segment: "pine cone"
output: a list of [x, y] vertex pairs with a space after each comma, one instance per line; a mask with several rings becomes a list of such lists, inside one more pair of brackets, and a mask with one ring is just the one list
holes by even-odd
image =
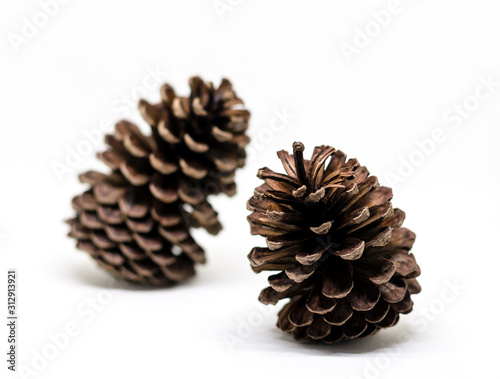
[[411, 251], [416, 235], [401, 226], [405, 217], [403, 210], [391, 208], [392, 189], [379, 186], [376, 176], [369, 176], [368, 170], [355, 159], [346, 160], [346, 155], [328, 146], [315, 147], [311, 160], [303, 160], [304, 145], [297, 141], [293, 146], [293, 156], [282, 150], [278, 154], [288, 175], [278, 174], [267, 168], [260, 169], [257, 176], [266, 182], [255, 189], [255, 194], [248, 202], [248, 209], [253, 212], [248, 218], [252, 234], [266, 236], [267, 248], [253, 248], [248, 257], [255, 272], [278, 270], [282, 272], [268, 277], [270, 286], [261, 292], [259, 300], [265, 304], [276, 304], [280, 299], [291, 298], [279, 314], [278, 327], [298, 340], [313, 339], [329, 343], [371, 335], [379, 330], [397, 324], [400, 313], [410, 313], [413, 304], [410, 295], [421, 291], [416, 278], [421, 272]]
[[230, 196], [235, 195], [236, 187], [234, 181], [235, 170], [245, 164], [245, 146], [250, 140], [245, 134], [250, 114], [233, 90], [230, 82], [225, 78], [217, 89], [195, 76], [190, 81], [191, 97], [178, 97], [170, 86], [164, 85], [161, 89], [162, 102], [153, 106], [142, 99], [138, 105], [143, 117], [151, 126], [152, 134], [146, 137], [135, 124], [125, 121], [117, 123], [114, 135], [107, 135], [105, 141], [110, 148], [97, 156], [113, 171], [107, 175], [91, 171], [80, 175], [80, 180], [90, 185], [90, 189], [73, 199], [72, 204], [78, 215], [67, 222], [72, 226], [69, 236], [78, 239], [77, 247], [87, 252], [103, 267], [119, 278], [155, 285], [168, 285], [186, 280], [194, 275], [194, 263], [205, 263], [205, 253], [190, 235], [190, 227], [202, 227], [215, 236], [221, 229], [217, 214], [207, 200], [208, 195], [222, 192]]

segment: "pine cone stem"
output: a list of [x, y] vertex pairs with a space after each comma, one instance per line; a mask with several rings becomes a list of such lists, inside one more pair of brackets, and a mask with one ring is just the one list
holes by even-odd
[[[293, 145], [293, 154], [294, 158], [295, 166], [296, 167], [299, 180], [303, 183], [307, 183], [307, 177], [304, 165], [303, 153], [304, 149], [304, 145], [300, 142], [295, 142]], [[306, 186], [307, 188], [307, 184], [305, 184]]]

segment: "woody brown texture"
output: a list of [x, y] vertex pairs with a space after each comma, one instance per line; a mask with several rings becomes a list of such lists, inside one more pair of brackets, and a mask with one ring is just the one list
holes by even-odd
[[415, 234], [402, 226], [405, 215], [400, 209], [393, 209], [391, 202], [393, 194], [390, 188], [379, 186], [377, 178], [369, 175], [368, 170], [355, 159], [346, 160], [346, 155], [329, 146], [316, 146], [310, 160], [303, 159], [304, 144], [295, 142], [292, 155], [284, 151], [277, 152], [286, 172], [286, 176], [266, 168], [260, 169], [257, 176], [266, 183], [256, 188], [254, 196], [248, 201], [248, 208], [252, 213], [248, 218], [252, 234], [266, 236], [266, 248], [255, 247], [248, 255], [254, 272], [280, 271], [268, 279], [270, 285], [261, 292], [260, 301], [266, 304], [276, 304], [280, 299], [290, 298], [279, 314], [278, 327], [285, 332], [292, 333], [296, 340], [313, 339], [328, 343], [368, 336], [397, 323], [400, 315], [411, 312], [413, 303], [410, 296], [421, 291], [416, 278], [421, 273], [414, 256], [410, 251], [415, 241]]
[[151, 127], [152, 135], [144, 135], [137, 126], [127, 121], [116, 123], [114, 135], [106, 135], [107, 150], [97, 155], [111, 169], [110, 173], [87, 172], [79, 176], [81, 182], [89, 184], [89, 189], [73, 199], [72, 204], [77, 216], [68, 221], [71, 227], [70, 236], [76, 239], [78, 248], [87, 252], [104, 268], [117, 277], [136, 282], [154, 285], [167, 285], [185, 281], [194, 275], [194, 264], [206, 262], [204, 251], [191, 236], [190, 227], [201, 227], [214, 236], [222, 229], [217, 215], [207, 199], [207, 195], [223, 193], [232, 196], [236, 191], [234, 180], [235, 171], [245, 164], [245, 146], [250, 141], [245, 133], [250, 115], [234, 91], [230, 82], [224, 78], [218, 88], [194, 76], [189, 82], [191, 90], [190, 97], [178, 97], [171, 86], [165, 84], [161, 89], [161, 102], [153, 105], [143, 100], [139, 101], [139, 109], [144, 119]]

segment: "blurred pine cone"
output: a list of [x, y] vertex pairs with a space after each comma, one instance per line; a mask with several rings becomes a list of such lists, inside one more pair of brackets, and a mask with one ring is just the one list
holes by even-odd
[[72, 226], [69, 236], [77, 239], [77, 247], [89, 253], [100, 265], [119, 278], [155, 285], [168, 285], [186, 280], [194, 275], [194, 263], [205, 263], [205, 253], [190, 235], [190, 227], [202, 227], [215, 236], [221, 229], [217, 214], [207, 200], [208, 195], [222, 192], [230, 196], [235, 195], [236, 187], [234, 181], [235, 170], [245, 164], [245, 145], [250, 141], [245, 133], [250, 115], [226, 78], [217, 89], [210, 83], [204, 83], [198, 76], [189, 80], [191, 97], [178, 97], [170, 86], [164, 85], [161, 89], [162, 102], [153, 106], [142, 99], [139, 104], [140, 111], [152, 130], [152, 135], [145, 136], [136, 125], [123, 120], [116, 125], [114, 135], [107, 135], [105, 141], [110, 148], [97, 156], [112, 170], [108, 175], [92, 171], [80, 175], [80, 180], [90, 185], [90, 189], [73, 199], [72, 204], [78, 217], [67, 221]]
[[266, 183], [256, 188], [254, 196], [248, 201], [248, 209], [253, 212], [248, 218], [252, 234], [266, 236], [267, 248], [254, 248], [248, 256], [254, 271], [282, 271], [269, 277], [270, 286], [261, 292], [260, 301], [266, 304], [276, 304], [280, 299], [291, 298], [279, 314], [278, 328], [294, 335], [296, 340], [313, 339], [329, 343], [371, 335], [379, 330], [397, 324], [400, 313], [410, 313], [413, 304], [410, 295], [421, 291], [416, 278], [421, 272], [411, 251], [416, 235], [401, 226], [405, 217], [403, 210], [391, 208], [392, 189], [380, 187], [376, 178], [355, 159], [346, 160], [346, 155], [328, 146], [315, 147], [311, 160], [303, 160], [304, 145], [297, 141], [293, 146], [293, 156], [284, 151], [277, 152], [288, 175], [278, 174], [267, 168], [260, 169], [257, 176]]

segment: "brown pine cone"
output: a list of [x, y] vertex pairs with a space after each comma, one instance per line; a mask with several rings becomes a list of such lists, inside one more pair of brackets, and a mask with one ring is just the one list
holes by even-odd
[[259, 300], [265, 304], [276, 304], [280, 299], [291, 298], [279, 314], [278, 327], [298, 340], [313, 339], [329, 343], [371, 335], [381, 329], [395, 325], [399, 319], [399, 314], [411, 312], [413, 303], [409, 295], [421, 292], [416, 277], [421, 273], [411, 251], [416, 234], [401, 226], [405, 217], [403, 210], [391, 208], [392, 189], [379, 186], [377, 177], [369, 176], [368, 170], [355, 159], [346, 160], [345, 154], [328, 146], [315, 147], [311, 160], [303, 160], [304, 145], [297, 141], [293, 146], [293, 156], [285, 151], [277, 152], [288, 175], [278, 174], [267, 168], [260, 169], [257, 176], [266, 183], [256, 188], [254, 196], [248, 201], [248, 209], [253, 212], [248, 218], [252, 234], [266, 236], [267, 248], [254, 248], [249, 255], [252, 268], [256, 273], [263, 271], [282, 271], [269, 277], [270, 286], [262, 291]]
[[245, 145], [250, 141], [245, 133], [250, 115], [226, 78], [217, 89], [195, 76], [190, 81], [191, 97], [178, 97], [170, 86], [164, 85], [161, 89], [162, 102], [153, 106], [142, 99], [138, 105], [143, 117], [151, 126], [152, 134], [146, 137], [135, 124], [125, 121], [118, 122], [114, 135], [107, 135], [105, 141], [110, 148], [97, 156], [112, 170], [108, 175], [90, 171], [81, 175], [79, 180], [90, 185], [90, 189], [72, 200], [72, 205], [78, 216], [68, 221], [71, 226], [69, 236], [77, 239], [77, 247], [87, 252], [103, 267], [119, 278], [155, 285], [168, 285], [186, 280], [194, 275], [194, 263], [205, 263], [205, 253], [190, 235], [190, 227], [202, 227], [215, 236], [221, 228], [217, 215], [207, 199], [208, 195], [222, 192], [230, 196], [235, 195], [236, 187], [234, 181], [235, 170], [245, 164]]

